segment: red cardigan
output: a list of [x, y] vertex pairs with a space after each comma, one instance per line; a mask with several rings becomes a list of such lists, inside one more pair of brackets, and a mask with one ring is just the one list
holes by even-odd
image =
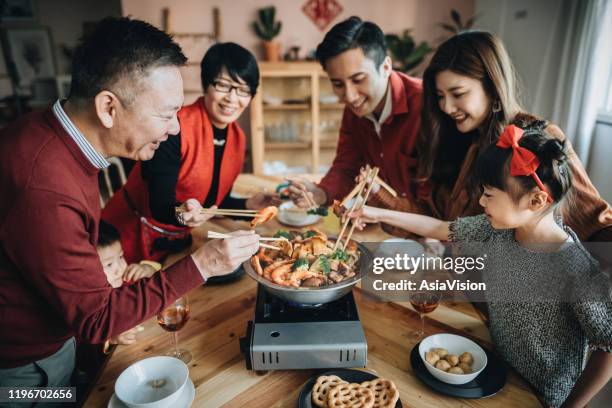
[[108, 283], [96, 250], [100, 209], [99, 204], [98, 173], [63, 128], [50, 109], [29, 114], [0, 131], [0, 252], [0, 319], [3, 328], [0, 332], [0, 368], [10, 368], [30, 363], [55, 353], [69, 337], [76, 336], [80, 341], [98, 343], [127, 330], [162, 310], [167, 304], [202, 283], [203, 279], [190, 256], [150, 279], [144, 279], [135, 284], [113, 289]]
[[355, 179], [361, 166], [369, 164], [380, 168], [380, 176], [403, 197], [413, 198], [415, 168], [417, 163], [413, 152], [420, 126], [420, 117], [422, 101], [422, 85], [421, 80], [393, 71], [390, 78], [392, 97], [392, 113], [382, 126], [380, 139], [376, 133], [374, 125], [369, 119], [356, 116], [348, 107], [344, 109], [337, 150], [332, 166], [319, 185], [327, 193], [328, 203], [346, 196], [355, 185]]

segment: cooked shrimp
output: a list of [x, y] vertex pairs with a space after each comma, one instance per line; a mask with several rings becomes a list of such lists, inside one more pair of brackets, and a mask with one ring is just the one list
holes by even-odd
[[287, 286], [292, 285], [292, 281], [290, 278], [292, 267], [292, 260], [291, 262], [279, 266], [273, 270], [272, 270], [270, 275], [273, 282], [280, 285]]
[[313, 278], [318, 276], [318, 274], [311, 272], [307, 270], [299, 270], [297, 271], [292, 273], [289, 277], [289, 282], [290, 280], [292, 286], [299, 287], [301, 283], [301, 281], [309, 278]]
[[266, 222], [270, 220], [276, 216], [278, 212], [278, 208], [274, 206], [270, 206], [262, 209], [258, 211], [258, 212], [251, 222], [251, 227], [253, 228], [258, 225]]
[[251, 259], [251, 264], [259, 276], [263, 276], [263, 271], [258, 257], [256, 256], [252, 256]]
[[260, 248], [256, 256], [257, 257], [259, 258], [260, 262], [263, 262], [265, 267], [266, 266], [271, 264], [274, 262], [272, 257], [268, 256], [266, 252], [266, 248]]
[[271, 264], [265, 268], [264, 267], [263, 273], [263, 277], [269, 280], [271, 280], [271, 273], [275, 270], [281, 266], [289, 264], [291, 266], [293, 262], [293, 260], [289, 259], [291, 260], [284, 260], [276, 261]]

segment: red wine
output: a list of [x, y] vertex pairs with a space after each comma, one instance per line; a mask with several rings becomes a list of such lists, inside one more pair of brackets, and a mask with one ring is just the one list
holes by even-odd
[[415, 308], [416, 311], [422, 314], [432, 313], [437, 307], [439, 303], [439, 297], [434, 295], [425, 293], [421, 294], [420, 293], [412, 296], [410, 300], [411, 305]]
[[432, 312], [437, 308], [438, 304], [437, 302], [433, 303], [419, 303], [413, 302], [411, 301], [412, 306], [414, 307], [417, 312], [424, 314], [430, 313]]
[[189, 307], [178, 306], [174, 306], [166, 309], [161, 313], [157, 317], [158, 324], [165, 330], [171, 332], [177, 331], [181, 329], [185, 325], [189, 318]]

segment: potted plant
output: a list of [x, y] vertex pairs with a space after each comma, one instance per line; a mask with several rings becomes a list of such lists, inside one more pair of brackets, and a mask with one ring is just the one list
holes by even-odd
[[406, 73], [411, 73], [423, 60], [428, 53], [432, 51], [432, 49], [426, 42], [422, 42], [417, 46], [411, 34], [409, 28], [403, 31], [401, 36], [394, 34], [385, 35], [385, 40], [393, 60], [394, 69]]
[[275, 16], [276, 10], [274, 6], [269, 6], [258, 10], [259, 21], [252, 22], [253, 29], [259, 38], [263, 40], [266, 58], [266, 60], [274, 62], [279, 60], [280, 50], [280, 43], [273, 40], [280, 32], [282, 25], [280, 21], [275, 21]]

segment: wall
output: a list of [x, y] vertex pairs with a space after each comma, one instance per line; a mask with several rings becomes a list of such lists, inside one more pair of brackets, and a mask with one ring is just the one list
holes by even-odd
[[[301, 47], [300, 53], [302, 57], [322, 40], [324, 33], [336, 23], [353, 15], [373, 21], [387, 33], [400, 33], [407, 28], [412, 28], [415, 39], [420, 42], [424, 40], [432, 44], [445, 33], [435, 23], [450, 21], [449, 12], [453, 7], [466, 17], [472, 16], [474, 8], [474, 0], [438, 0], [434, 2], [423, 0], [339, 0], [344, 10], [324, 31], [320, 31], [301, 10], [306, 0], [252, 0], [248, 1], [228, 0], [121, 0], [124, 14], [148, 21], [161, 27], [162, 14], [161, 8], [170, 7], [170, 29], [174, 32], [212, 32], [212, 7], [219, 7], [221, 17], [221, 41], [231, 41], [240, 43], [261, 58], [260, 41], [251, 30], [251, 22], [257, 19], [257, 9], [271, 5], [276, 6], [278, 19], [284, 24], [278, 39], [283, 45], [285, 49], [296, 44]], [[207, 39], [198, 44], [188, 43], [179, 39], [189, 58], [199, 62], [210, 43]], [[197, 68], [185, 74], [186, 88], [192, 89], [199, 85]], [[193, 99], [196, 95], [187, 95], [187, 101]]]
[[565, 33], [564, 29], [568, 16], [568, 4], [573, 1], [543, 0], [534, 1], [528, 0], [475, 0], [475, 12], [480, 15], [476, 27], [498, 34], [506, 46], [520, 77], [523, 90], [523, 99], [527, 110], [546, 118], [551, 118], [554, 108], [556, 83], [560, 78], [560, 64]]
[[[89, 0], [34, 0], [37, 17], [36, 21], [25, 23], [12, 23], [11, 27], [20, 27], [43, 26], [50, 28], [54, 50], [56, 65], [56, 71], [58, 75], [68, 73], [68, 61], [64, 58], [60, 48], [61, 43], [73, 48], [82, 34], [83, 22], [96, 22], [107, 16], [121, 16], [121, 5], [120, 0], [107, 0], [103, 1]], [[0, 97], [11, 94], [10, 83], [7, 78], [1, 77], [6, 74], [6, 69], [2, 54], [0, 52]]]

